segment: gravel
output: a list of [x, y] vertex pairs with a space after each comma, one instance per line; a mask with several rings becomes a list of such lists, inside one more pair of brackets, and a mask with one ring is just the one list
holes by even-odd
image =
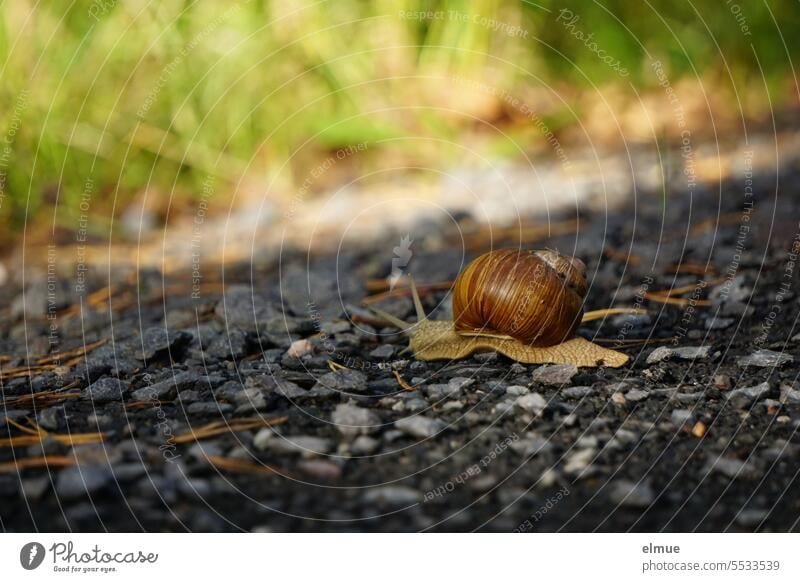
[[424, 416], [412, 416], [397, 420], [395, 423], [397, 429], [410, 436], [417, 438], [432, 438], [447, 428], [446, 424], [440, 420]]
[[548, 365], [538, 368], [532, 373], [532, 382], [551, 386], [560, 386], [570, 384], [571, 380], [578, 372], [577, 366], [569, 364], [561, 364], [557, 365]]
[[331, 417], [332, 422], [343, 436], [352, 438], [361, 435], [371, 434], [380, 431], [381, 421], [377, 414], [370, 410], [351, 404], [341, 404], [336, 407]]
[[126, 393], [129, 389], [129, 384], [116, 378], [106, 377], [98, 380], [87, 387], [82, 394], [82, 399], [90, 400], [97, 404], [101, 404], [116, 401], [121, 401]]
[[767, 381], [755, 386], [736, 389], [731, 391], [726, 394], [726, 400], [732, 405], [738, 408], [744, 408], [750, 406], [754, 402], [766, 396], [770, 391], [770, 386]]
[[99, 467], [91, 466], [77, 466], [67, 467], [59, 473], [56, 483], [56, 491], [59, 496], [67, 500], [73, 499], [97, 493], [111, 483], [113, 478], [112, 474], [107, 467]]
[[634, 482], [625, 480], [618, 480], [611, 484], [610, 489], [609, 496], [613, 503], [626, 507], [641, 508], [647, 508], [655, 501], [655, 495], [653, 490], [649, 483], [645, 481]]
[[736, 363], [740, 366], [750, 366], [770, 368], [775, 367], [779, 367], [794, 362], [794, 357], [789, 354], [764, 349], [760, 349], [753, 353], [739, 358]]
[[547, 400], [540, 394], [536, 393], [532, 393], [519, 397], [516, 401], [516, 406], [524, 411], [539, 415], [547, 408], [548, 404]]
[[677, 360], [692, 361], [709, 359], [711, 346], [705, 346], [669, 348], [665, 346], [661, 346], [652, 351], [645, 362], [649, 365], [670, 360]]

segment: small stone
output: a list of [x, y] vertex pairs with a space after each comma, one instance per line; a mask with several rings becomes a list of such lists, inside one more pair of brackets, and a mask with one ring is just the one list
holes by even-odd
[[65, 410], [63, 406], [55, 406], [57, 407], [46, 408], [39, 413], [37, 420], [39, 425], [46, 429], [54, 431], [58, 430], [65, 418]]
[[214, 402], [195, 402], [190, 404], [186, 409], [187, 413], [192, 414], [213, 414], [217, 415], [232, 411], [235, 408], [230, 404]]
[[752, 387], [741, 388], [728, 392], [726, 400], [737, 408], [744, 408], [749, 406], [754, 402], [767, 395], [770, 390], [770, 386], [768, 382], [764, 382], [760, 384]]
[[751, 464], [732, 457], [723, 457], [721, 456], [711, 461], [708, 466], [708, 470], [712, 470], [721, 473], [731, 479], [741, 478], [744, 479], [751, 479], [758, 476], [758, 472]]
[[163, 327], [153, 327], [145, 330], [140, 338], [133, 340], [133, 344], [135, 347], [134, 354], [137, 359], [142, 360], [150, 360], [160, 353], [175, 349], [191, 340], [191, 335], [182, 331], [174, 332], [170, 332]]
[[548, 404], [544, 397], [537, 393], [530, 393], [519, 397], [516, 401], [516, 406], [524, 411], [539, 415], [547, 408]]
[[432, 384], [424, 386], [423, 389], [428, 397], [433, 400], [442, 400], [448, 398], [457, 398], [462, 392], [463, 387], [473, 384], [474, 380], [466, 378], [462, 378], [453, 378], [446, 384]]
[[615, 316], [609, 321], [611, 325], [618, 329], [626, 328], [629, 330], [646, 328], [651, 324], [652, 320], [649, 314], [626, 313]]
[[793, 362], [794, 360], [793, 356], [789, 354], [764, 349], [760, 349], [750, 355], [741, 357], [737, 361], [737, 365], [741, 366], [770, 367], [780, 367], [785, 364]]
[[300, 358], [305, 355], [313, 352], [314, 348], [312, 342], [306, 339], [300, 339], [302, 340], [297, 340], [292, 343], [287, 351], [287, 355], [291, 357]]
[[732, 325], [736, 320], [732, 318], [720, 317], [712, 317], [704, 321], [704, 325], [707, 330], [721, 330], [726, 329]]
[[722, 391], [729, 390], [732, 386], [732, 384], [730, 376], [726, 374], [718, 374], [714, 376], [713, 381], [714, 387]]
[[532, 381], [541, 384], [555, 386], [561, 386], [569, 384], [578, 371], [577, 366], [570, 364], [558, 364], [554, 365], [547, 365], [537, 368], [532, 375]]
[[268, 450], [278, 454], [298, 454], [306, 458], [310, 458], [315, 456], [324, 454], [330, 451], [332, 447], [330, 440], [325, 438], [313, 436], [300, 435], [286, 436], [277, 436], [267, 439], [263, 442], [264, 448], [259, 450]]
[[236, 328], [232, 328], [225, 334], [221, 334], [212, 340], [206, 349], [206, 358], [211, 358], [225, 360], [232, 358], [239, 358], [247, 354], [248, 348], [248, 340], [247, 333], [243, 330]]
[[26, 499], [33, 501], [37, 501], [49, 490], [51, 482], [51, 477], [47, 475], [41, 477], [31, 478], [21, 480], [21, 490]]
[[430, 438], [436, 435], [448, 427], [443, 421], [424, 416], [418, 415], [402, 418], [395, 422], [395, 427], [407, 435], [417, 438]]
[[324, 481], [335, 481], [341, 477], [342, 470], [340, 466], [333, 462], [321, 459], [301, 460], [297, 465], [299, 469], [308, 475]]
[[390, 360], [394, 355], [395, 351], [395, 347], [390, 344], [383, 344], [372, 350], [369, 354], [371, 357], [380, 360]]
[[670, 422], [679, 430], [688, 429], [689, 426], [694, 424], [694, 416], [692, 411], [687, 409], [676, 409], [671, 412]]
[[506, 387], [505, 392], [509, 396], [522, 396], [527, 394], [531, 391], [527, 387], [518, 385], [513, 385]]
[[371, 434], [377, 432], [380, 428], [381, 421], [377, 414], [368, 409], [359, 407], [351, 404], [339, 404], [334, 411], [331, 417], [332, 422], [343, 436], [351, 438], [361, 435]]
[[576, 386], [563, 389], [560, 394], [566, 398], [578, 399], [583, 398], [587, 396], [592, 393], [592, 387], [588, 386]]
[[510, 448], [517, 453], [526, 458], [548, 451], [553, 447], [549, 440], [538, 436], [534, 436], [518, 439], [510, 444]]
[[650, 393], [646, 391], [634, 388], [625, 393], [625, 399], [632, 402], [637, 402], [645, 399], [649, 397]]
[[167, 379], [134, 391], [131, 395], [132, 399], [136, 401], [159, 400], [171, 400], [175, 398], [177, 391], [193, 387], [198, 378], [196, 374], [184, 371], [176, 373]]
[[737, 514], [735, 519], [738, 524], [744, 527], [748, 527], [748, 528], [759, 525], [766, 519], [769, 514], [769, 511], [764, 509], [742, 509]]
[[326, 374], [320, 377], [314, 388], [320, 387], [341, 392], [363, 392], [367, 390], [367, 377], [362, 373], [356, 370], [346, 369], [341, 369]]
[[611, 401], [615, 404], [619, 405], [623, 405], [626, 403], [626, 399], [622, 392], [614, 392], [611, 396]]
[[98, 380], [87, 387], [82, 393], [82, 398], [99, 404], [122, 400], [124, 395], [128, 389], [128, 384], [116, 378], [106, 377]]
[[596, 450], [592, 448], [584, 448], [573, 452], [567, 459], [564, 469], [564, 472], [571, 475], [583, 474], [589, 467], [590, 463], [596, 454]]
[[609, 495], [612, 501], [617, 504], [625, 507], [642, 508], [648, 507], [653, 503], [655, 496], [651, 486], [645, 481], [641, 481], [637, 482], [624, 480], [620, 480], [612, 483]]
[[102, 467], [89, 465], [87, 466], [71, 466], [64, 469], [59, 473], [56, 484], [56, 492], [59, 498], [63, 500], [69, 500], [78, 498], [96, 493], [102, 489], [112, 481], [112, 474], [107, 467]]
[[705, 346], [670, 348], [665, 346], [661, 346], [652, 351], [645, 362], [649, 365], [672, 359], [677, 359], [691, 361], [708, 359], [710, 354], [711, 346]]
[[786, 404], [800, 404], [800, 389], [796, 383], [791, 384], [781, 384], [781, 396], [780, 401]]
[[374, 503], [379, 505], [400, 506], [405, 506], [414, 504], [419, 502], [422, 496], [419, 491], [410, 487], [398, 485], [385, 485], [376, 488], [367, 490], [363, 495], [363, 499], [368, 503]]
[[380, 446], [380, 441], [371, 437], [365, 435], [361, 435], [354, 440], [351, 446], [352, 452], [357, 455], [370, 455], [376, 451], [377, 451]]
[[267, 427], [263, 428], [257, 432], [253, 439], [253, 445], [257, 450], [262, 451], [267, 450], [271, 442], [275, 437], [273, 429]]

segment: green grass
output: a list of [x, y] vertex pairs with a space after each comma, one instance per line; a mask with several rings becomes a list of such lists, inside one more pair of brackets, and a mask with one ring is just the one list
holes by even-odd
[[[535, 5], [494, 0], [419, 2], [337, 0], [318, 2], [129, 2], [108, 0], [59, 2], [12, 1], [0, 6], [0, 126], [7, 149], [0, 159], [3, 181], [0, 225], [7, 234], [38, 218], [74, 228], [88, 179], [94, 184], [88, 210], [97, 217], [119, 216], [129, 202], [147, 188], [163, 205], [197, 196], [210, 173], [232, 189], [243, 174], [274, 186], [268, 195], [289, 195], [305, 178], [310, 164], [336, 149], [364, 142], [375, 143], [359, 159], [367, 167], [397, 156], [433, 165], [457, 162], [458, 148], [391, 138], [422, 136], [454, 140], [476, 129], [476, 121], [447, 111], [457, 90], [451, 77], [476, 78], [513, 95], [542, 83], [579, 90], [598, 84], [634, 85], [644, 91], [656, 84], [645, 57], [661, 58], [672, 78], [698, 74], [719, 79], [719, 91], [730, 90], [726, 62], [737, 87], [759, 83], [763, 69], [774, 106], [798, 100], [786, 85], [791, 59], [798, 60], [800, 13], [796, 0], [740, 3], [751, 35], [744, 37], [728, 4], [721, 0], [694, 2], [669, 1], [539, 2]], [[622, 79], [554, 18], [565, 5], [580, 17], [577, 27], [590, 34], [631, 73]], [[483, 24], [450, 17], [457, 12], [516, 27], [528, 34], [509, 35]], [[401, 17], [401, 11], [441, 10], [446, 17], [429, 19]], [[489, 149], [510, 156], [514, 150], [497, 143]], [[94, 227], [101, 236], [107, 224], [97, 220]], [[570, 123], [570, 114], [553, 117], [560, 123]]]

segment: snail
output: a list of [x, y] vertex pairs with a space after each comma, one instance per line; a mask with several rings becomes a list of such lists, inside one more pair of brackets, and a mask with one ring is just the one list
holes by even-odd
[[551, 250], [535, 251], [507, 249], [489, 252], [476, 258], [458, 275], [452, 290], [453, 321], [432, 321], [426, 316], [413, 278], [409, 281], [418, 322], [411, 324], [372, 306], [374, 312], [411, 336], [408, 349], [418, 360], [463, 359], [478, 351], [497, 351], [518, 362], [532, 364], [557, 363], [587, 367], [603, 365], [617, 367], [624, 365], [630, 358], [625, 354], [605, 348], [575, 335], [583, 317], [583, 301], [588, 289], [585, 264], [579, 259], [565, 256]]

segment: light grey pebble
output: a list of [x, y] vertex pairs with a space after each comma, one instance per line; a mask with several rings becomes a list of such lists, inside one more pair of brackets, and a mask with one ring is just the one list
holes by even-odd
[[556, 364], [542, 366], [536, 369], [532, 374], [532, 381], [537, 383], [554, 386], [560, 386], [569, 384], [578, 371], [576, 366], [571, 364]]
[[367, 390], [367, 377], [362, 373], [356, 370], [346, 369], [341, 369], [326, 374], [320, 377], [314, 387], [320, 386], [331, 390], [343, 392], [363, 392]]
[[672, 359], [677, 359], [691, 361], [708, 359], [710, 354], [711, 346], [688, 346], [676, 348], [672, 348], [665, 346], [661, 346], [652, 351], [645, 362], [649, 365]]
[[649, 397], [650, 393], [647, 391], [641, 390], [637, 388], [632, 388], [634, 389], [629, 390], [625, 395], [626, 400], [633, 402], [637, 402], [645, 399]]
[[51, 477], [47, 475], [24, 479], [21, 480], [21, 490], [26, 499], [33, 501], [39, 500], [49, 489], [51, 484]]
[[563, 397], [567, 398], [578, 399], [583, 398], [588, 395], [592, 392], [592, 386], [576, 386], [563, 389], [560, 393]]
[[431, 384], [423, 386], [423, 390], [429, 399], [434, 400], [441, 400], [452, 397], [458, 397], [461, 392], [461, 387], [457, 385], [445, 384]]
[[308, 475], [324, 481], [333, 481], [339, 478], [342, 472], [342, 468], [337, 464], [329, 460], [321, 459], [307, 459], [297, 463], [299, 469]]
[[512, 385], [505, 388], [505, 393], [510, 396], [522, 396], [529, 393], [530, 391], [528, 387], [517, 385]]
[[282, 436], [276, 435], [272, 438], [266, 439], [264, 443], [264, 450], [268, 450], [277, 454], [298, 454], [306, 458], [324, 454], [330, 451], [332, 447], [331, 441], [325, 438], [307, 435], [294, 435]]
[[59, 473], [56, 484], [56, 492], [59, 498], [66, 500], [71, 500], [96, 493], [108, 485], [112, 479], [112, 474], [107, 467], [88, 465], [82, 466], [71, 466], [64, 469]]
[[650, 506], [655, 498], [653, 490], [649, 483], [645, 481], [638, 482], [623, 480], [613, 482], [609, 494], [612, 501], [617, 504], [628, 507], [641, 508], [645, 508]]
[[708, 470], [718, 472], [731, 479], [741, 478], [742, 479], [751, 479], [758, 476], [758, 472], [752, 464], [735, 458], [722, 456], [711, 460], [708, 465]]
[[674, 409], [671, 414], [670, 421], [677, 429], [690, 428], [694, 423], [694, 415], [691, 409]]
[[351, 447], [352, 452], [357, 455], [370, 455], [377, 451], [380, 446], [380, 441], [371, 437], [365, 435], [361, 435], [354, 440]]
[[65, 417], [65, 410], [63, 406], [55, 406], [42, 410], [38, 415], [38, 424], [44, 428], [53, 431], [58, 430]]
[[369, 355], [373, 358], [381, 360], [387, 360], [391, 359], [394, 355], [395, 351], [395, 347], [390, 344], [382, 344], [371, 351]]
[[516, 406], [521, 409], [534, 414], [541, 414], [546, 409], [548, 404], [544, 397], [537, 393], [530, 393], [519, 397], [516, 401]]
[[548, 439], [536, 436], [531, 436], [516, 440], [510, 444], [510, 448], [521, 456], [528, 457], [536, 455], [540, 453], [546, 452], [553, 448]]
[[381, 421], [379, 416], [374, 411], [351, 404], [339, 404], [332, 414], [331, 419], [337, 429], [343, 436], [351, 438], [365, 434], [371, 434], [377, 432], [380, 428]]
[[134, 391], [131, 396], [133, 400], [137, 401], [158, 400], [170, 400], [175, 398], [177, 391], [193, 387], [199, 376], [193, 372], [183, 371], [178, 372], [164, 380]]
[[258, 450], [262, 451], [267, 450], [272, 439], [276, 436], [272, 428], [266, 427], [257, 432], [253, 439], [253, 446]]
[[781, 402], [792, 404], [800, 404], [800, 389], [797, 382], [792, 384], [781, 384]]
[[731, 391], [726, 394], [726, 401], [739, 408], [745, 408], [768, 394], [770, 390], [770, 386], [768, 382], [764, 382], [755, 386], [736, 389]]
[[96, 403], [104, 403], [122, 400], [128, 389], [128, 384], [116, 378], [110, 377], [104, 377], [89, 385], [82, 393], [82, 398], [86, 400], [90, 400]]
[[587, 474], [591, 462], [597, 453], [595, 449], [591, 448], [583, 448], [572, 452], [567, 458], [564, 468], [564, 472], [571, 475]]
[[712, 317], [704, 320], [704, 325], [707, 330], [721, 330], [726, 329], [732, 325], [736, 321], [732, 318], [718, 317]]
[[769, 515], [769, 511], [765, 509], [751, 509], [741, 509], [736, 516], [736, 522], [743, 527], [751, 527], [758, 526]]
[[738, 358], [737, 363], [740, 366], [771, 367], [779, 367], [783, 365], [794, 361], [793, 355], [788, 354], [765, 349], [761, 349], [749, 355]]
[[367, 490], [362, 497], [364, 501], [380, 505], [399, 506], [405, 506], [414, 504], [420, 501], [422, 497], [421, 493], [417, 490], [407, 486], [397, 485], [385, 485]]
[[640, 329], [649, 326], [653, 320], [649, 314], [642, 314], [631, 313], [627, 314], [620, 314], [613, 317], [609, 323], [616, 328]]
[[229, 412], [234, 410], [234, 406], [230, 404], [211, 401], [212, 402], [196, 402], [189, 404], [185, 411], [190, 414], [219, 414]]
[[400, 419], [395, 422], [395, 427], [408, 435], [417, 438], [429, 438], [435, 436], [447, 427], [445, 423], [439, 420], [424, 416], [417, 415]]

